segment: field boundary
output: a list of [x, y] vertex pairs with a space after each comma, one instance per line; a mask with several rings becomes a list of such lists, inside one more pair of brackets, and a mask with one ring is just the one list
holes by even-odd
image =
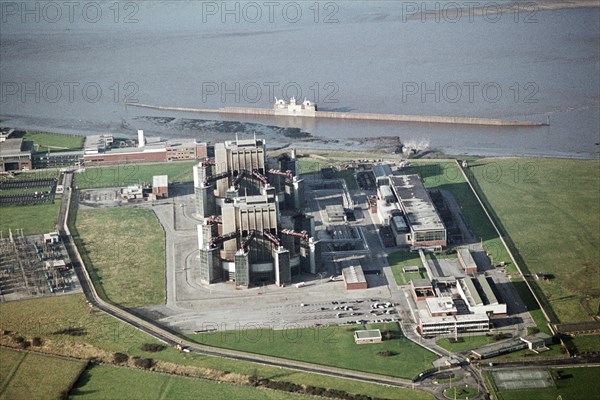
[[[460, 171], [487, 217], [510, 257], [512, 262], [519, 273], [519, 274], [524, 281], [527, 287], [533, 296], [543, 314], [547, 324], [554, 336], [556, 336], [557, 332], [555, 327], [546, 311], [536, 293], [532, 288], [529, 281], [524, 276], [521, 268], [517, 262], [511, 250], [505, 241], [504, 236], [510, 237], [510, 236], [500, 231], [477, 192], [468, 176], [465, 172], [458, 160], [454, 160]], [[564, 345], [561, 339], [561, 343]]]
[[[8, 387], [10, 384], [21, 365], [27, 357], [27, 353], [25, 352], [24, 351], [19, 360], [7, 376], [6, 380], [0, 388], [0, 395], [2, 395]], [[18, 350], [14, 349], [12, 349], [18, 352], [20, 352]]]

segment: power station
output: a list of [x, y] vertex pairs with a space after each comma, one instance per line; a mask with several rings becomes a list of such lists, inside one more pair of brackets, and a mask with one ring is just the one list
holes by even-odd
[[296, 176], [298, 171], [295, 151], [289, 156], [285, 155], [275, 159], [267, 158], [265, 141], [256, 138], [230, 141], [215, 144], [215, 158], [204, 160], [194, 167], [195, 206], [197, 216], [203, 220], [198, 226], [198, 233], [200, 282], [205, 285], [223, 281], [234, 281], [237, 287], [246, 288], [254, 285], [273, 282], [281, 287], [292, 282], [292, 277], [301, 273], [317, 273], [320, 269], [320, 243], [314, 239], [314, 220], [302, 212], [304, 205], [304, 182]]

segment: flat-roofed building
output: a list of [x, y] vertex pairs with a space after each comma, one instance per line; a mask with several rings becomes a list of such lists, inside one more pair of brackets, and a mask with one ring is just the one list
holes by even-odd
[[377, 191], [379, 199], [386, 201], [390, 203], [396, 202], [396, 200], [395, 196], [392, 191], [391, 187], [388, 185], [382, 185], [377, 188]]
[[198, 143], [195, 139], [187, 140], [182, 139], [178, 140], [174, 140], [166, 142], [166, 153], [167, 161], [171, 161], [192, 160], [204, 158], [208, 156], [208, 147], [207, 143]]
[[7, 137], [5, 141], [0, 143], [0, 172], [26, 170], [30, 170], [33, 168], [32, 163], [32, 149], [29, 142], [24, 142], [22, 138], [13, 138]]
[[498, 301], [490, 285], [485, 276], [480, 276], [476, 278], [465, 277], [467, 278], [458, 280], [457, 289], [459, 294], [464, 301], [471, 313], [478, 314], [482, 314], [505, 315], [507, 312], [507, 305]]
[[381, 224], [385, 226], [390, 226], [391, 222], [393, 216], [401, 214], [400, 205], [396, 202], [391, 203], [384, 200], [376, 200], [377, 208], [377, 214], [379, 218]]
[[325, 208], [326, 213], [327, 217], [329, 223], [344, 222], [346, 219], [346, 215], [344, 211], [344, 209], [342, 205], [327, 205]]
[[348, 265], [342, 269], [342, 274], [346, 290], [367, 289], [368, 285], [363, 271], [362, 267], [357, 260], [356, 263]]
[[408, 237], [408, 242], [412, 247], [421, 248], [439, 248], [447, 245], [447, 233], [440, 217], [437, 212], [429, 195], [418, 175], [413, 174], [409, 175], [389, 176], [390, 185], [398, 201], [410, 228], [410, 234]]
[[419, 267], [417, 266], [405, 266], [407, 267], [403, 267], [403, 272], [406, 273], [418, 273], [419, 271]]
[[411, 287], [413, 296], [416, 301], [419, 301], [434, 297], [436, 296], [432, 283], [426, 279], [417, 279], [415, 280], [411, 280]]
[[471, 275], [477, 273], [477, 265], [471, 254], [470, 250], [467, 248], [459, 248], [457, 251], [457, 257], [460, 265], [465, 273]]
[[168, 197], [168, 175], [160, 175], [158, 176], [153, 176], [152, 193], [158, 198], [163, 198]]
[[475, 332], [489, 332], [489, 317], [485, 314], [470, 314], [436, 317], [427, 315], [427, 311], [420, 311], [419, 320], [419, 331], [424, 336], [431, 336], [445, 334], [455, 334]]
[[354, 339], [356, 344], [360, 344], [377, 343], [382, 342], [382, 337], [380, 329], [373, 329], [371, 330], [359, 330], [354, 332]]
[[391, 217], [391, 222], [390, 226], [394, 235], [395, 242], [397, 246], [404, 246], [410, 244], [410, 239], [411, 235], [410, 232], [410, 228], [403, 215], [401, 214], [396, 214]]
[[157, 162], [163, 162], [167, 161], [165, 143], [158, 143], [142, 146], [144, 147], [129, 147], [105, 149], [88, 150], [87, 143], [83, 158], [86, 165], [95, 165], [119, 163]]
[[426, 304], [430, 314], [432, 317], [457, 315], [458, 311], [454, 304], [452, 297], [446, 296], [447, 297], [442, 297], [426, 298]]

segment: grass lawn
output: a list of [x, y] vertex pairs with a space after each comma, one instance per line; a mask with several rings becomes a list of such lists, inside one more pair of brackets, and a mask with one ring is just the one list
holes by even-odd
[[58, 152], [74, 150], [80, 150], [83, 148], [85, 137], [73, 135], [36, 132], [27, 132], [23, 137], [23, 141], [33, 142], [33, 150], [36, 152], [40, 152], [45, 153], [49, 151], [52, 152]]
[[443, 391], [444, 396], [450, 399], [467, 399], [472, 398], [480, 392], [476, 388], [465, 385], [456, 385], [458, 386], [453, 386]]
[[445, 349], [452, 352], [459, 352], [467, 350], [475, 349], [482, 346], [495, 342], [492, 336], [481, 335], [479, 336], [469, 336], [459, 337], [463, 340], [454, 344], [451, 338], [443, 338], [436, 341], [436, 344]]
[[213, 382], [207, 380], [175, 376], [146, 371], [128, 369], [104, 365], [94, 365], [87, 369], [81, 376], [76, 386], [71, 392], [70, 399], [135, 399], [146, 400], [203, 398], [204, 399], [270, 399], [275, 400], [291, 398], [307, 398], [307, 396], [262, 389], [246, 386]]
[[104, 294], [105, 298], [116, 304], [129, 308], [138, 307], [146, 305], [161, 304], [165, 302], [165, 242], [164, 233], [156, 217], [152, 211], [144, 209], [121, 208], [117, 209], [83, 210], [78, 211], [75, 224], [79, 235], [76, 239], [84, 252], [86, 258], [91, 262], [86, 263], [100, 293]]
[[55, 226], [57, 222], [60, 209], [61, 195], [56, 195], [53, 204], [43, 204], [20, 206], [6, 206], [0, 207], [0, 229], [3, 233], [4, 237], [7, 237], [9, 228], [15, 233], [15, 229], [23, 229], [24, 236], [30, 235], [46, 233], [56, 230]]
[[154, 175], [168, 175], [169, 183], [178, 182], [182, 183], [193, 181], [193, 166], [198, 162], [192, 161], [184, 162], [157, 163], [151, 164], [121, 164], [109, 166], [95, 167], [90, 167], [81, 172], [76, 175], [76, 184], [79, 189], [125, 186], [140, 183], [145, 183], [152, 184], [152, 179]]
[[[410, 284], [410, 281], [414, 279], [426, 279], [426, 272], [419, 256], [418, 252], [414, 252], [401, 250], [390, 254], [386, 257], [398, 285], [405, 285]], [[414, 266], [419, 267], [419, 273], [403, 273], [403, 267]]]
[[[347, 326], [283, 330], [275, 331], [268, 329], [247, 330], [189, 335], [189, 338], [197, 342], [214, 346], [233, 349], [332, 366], [413, 379], [418, 373], [431, 367], [436, 356], [403, 337], [398, 324], [391, 323], [377, 327], [392, 331], [392, 339], [380, 343], [365, 345], [355, 345], [352, 331], [363, 328], [359, 326]], [[392, 351], [393, 355], [386, 357], [377, 355], [377, 352]]]
[[75, 360], [68, 360], [61, 358], [0, 348], [0, 399], [9, 399], [13, 400], [22, 399], [26, 400], [33, 399], [60, 399], [62, 390], [68, 390], [81, 373], [87, 363]]
[[[121, 352], [134, 356], [147, 357], [187, 365], [249, 375], [256, 371], [260, 377], [300, 384], [306, 384], [358, 393], [380, 398], [399, 399], [431, 400], [432, 396], [424, 392], [365, 383], [315, 374], [259, 365], [253, 363], [191, 353], [182, 353], [170, 348], [157, 353], [146, 353], [141, 350], [142, 343], [160, 343], [142, 332], [101, 312], [90, 310], [82, 294], [69, 295], [0, 303], [0, 329], [14, 331], [27, 338], [38, 336], [45, 340], [50, 340], [61, 348], [70, 349], [82, 344], [87, 344], [99, 349], [111, 352]], [[80, 336], [72, 336], [56, 333], [67, 328], [81, 328], [84, 334]]]
[[[499, 224], [508, 235], [518, 261], [525, 272], [552, 274], [556, 279], [535, 283], [544, 295], [554, 314], [553, 318], [562, 322], [575, 322], [590, 319], [590, 313], [597, 313], [600, 302], [600, 286], [597, 278], [600, 274], [600, 207], [598, 196], [600, 188], [600, 161], [545, 159], [483, 159], [471, 164], [469, 170]], [[587, 300], [587, 307], [581, 304]]]
[[321, 173], [321, 168], [328, 167], [335, 164], [335, 162], [331, 160], [327, 159], [302, 157], [303, 158], [298, 158], [298, 166], [299, 174]]
[[[488, 385], [495, 398], [502, 400], [520, 400], [525, 399], [548, 400], [557, 400], [559, 397], [565, 400], [584, 400], [597, 398], [593, 393], [600, 394], [600, 382], [597, 377], [600, 376], [600, 367], [583, 367], [577, 368], [552, 369], [553, 375], [559, 370], [563, 378], [559, 380], [555, 379], [556, 388], [540, 389], [537, 390], [533, 389], [506, 391], [497, 391], [495, 385]], [[486, 380], [490, 381], [492, 379], [486, 371]]]

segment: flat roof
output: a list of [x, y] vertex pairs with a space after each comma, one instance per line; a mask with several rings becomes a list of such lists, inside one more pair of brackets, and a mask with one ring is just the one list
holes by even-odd
[[468, 300], [472, 300], [473, 302], [474, 303], [470, 305], [483, 305], [483, 301], [480, 296], [472, 280], [472, 279], [467, 277], [461, 280], [465, 283], [466, 291], [465, 295], [466, 295]]
[[446, 230], [435, 208], [427, 191], [418, 175], [413, 174], [411, 175], [390, 176], [391, 186], [399, 201], [406, 217], [413, 231], [423, 231]]
[[485, 276], [481, 275], [477, 277], [477, 279], [490, 305], [491, 304], [498, 304], [498, 301], [488, 281]]
[[490, 355], [493, 355], [497, 353], [514, 349], [517, 350], [523, 347], [524, 343], [519, 339], [516, 338], [506, 342], [501, 342], [489, 344], [470, 351], [473, 353], [485, 358]]
[[403, 267], [403, 271], [406, 272], [418, 272], [419, 270], [419, 266], [405, 266], [407, 267]]
[[4, 157], [24, 155], [25, 154], [29, 154], [30, 152], [22, 149], [23, 145], [23, 138], [9, 138], [0, 144], [0, 156]]
[[153, 176], [153, 187], [168, 187], [168, 175], [159, 175], [157, 176]]
[[378, 187], [381, 193], [381, 196], [385, 199], [388, 197], [394, 197], [394, 195], [390, 186], [388, 185], [382, 185]]
[[330, 216], [339, 215], [339, 216], [343, 216], [345, 215], [343, 206], [341, 205], [327, 205], [325, 208], [328, 215]]
[[489, 317], [485, 314], [463, 314], [451, 316], [424, 316], [420, 313], [420, 319], [423, 324], [431, 324], [450, 323], [489, 322]]
[[381, 332], [379, 329], [372, 329], [370, 330], [359, 330], [354, 332], [355, 338], [360, 339], [380, 338], [382, 337]]
[[361, 264], [354, 264], [349, 266], [342, 269], [343, 278], [346, 283], [366, 283], [365, 276]]
[[238, 139], [229, 141], [225, 141], [225, 147], [229, 149], [239, 147], [261, 147], [265, 144], [263, 139], [258, 139], [254, 138], [252, 139]]
[[470, 251], [468, 248], [459, 248], [457, 252], [458, 252], [464, 263], [467, 267], [477, 267], [477, 265], [474, 260]]
[[416, 288], [429, 288], [433, 287], [432, 282], [426, 279], [413, 279], [415, 280], [411, 280], [411, 284]]
[[428, 298], [424, 300], [426, 300], [426, 304], [432, 314], [435, 313], [446, 312], [444, 313], [454, 312], [458, 312], [451, 297], [447, 296], [448, 297], [442, 297]]

